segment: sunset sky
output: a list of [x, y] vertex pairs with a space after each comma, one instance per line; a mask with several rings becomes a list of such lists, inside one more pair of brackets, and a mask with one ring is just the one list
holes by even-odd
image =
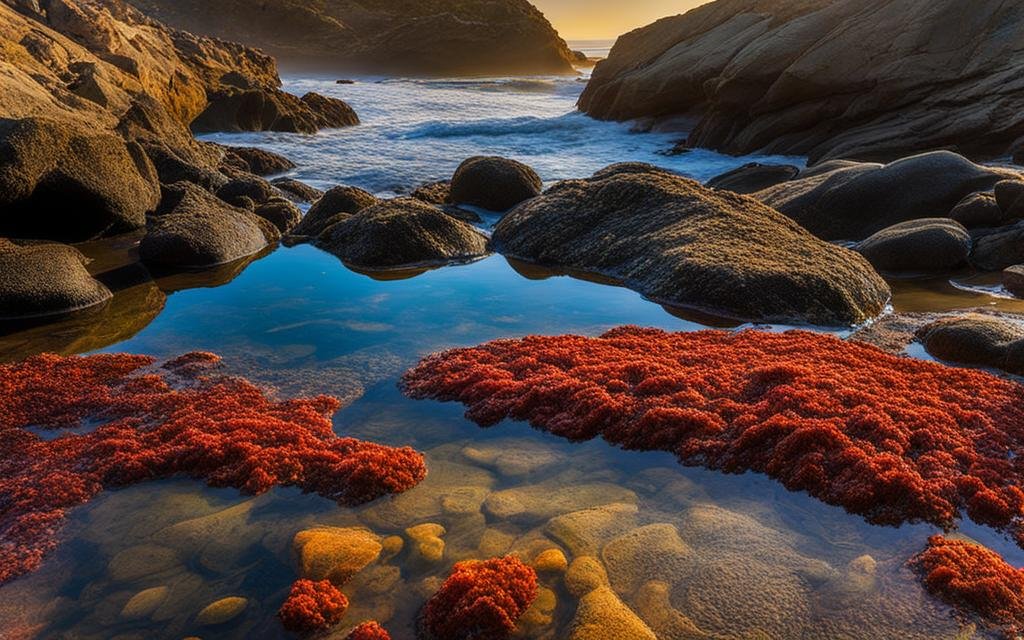
[[662, 17], [679, 14], [703, 3], [708, 0], [533, 0], [534, 4], [542, 10], [564, 38], [573, 40], [584, 39], [610, 39], [636, 28], [650, 23]]

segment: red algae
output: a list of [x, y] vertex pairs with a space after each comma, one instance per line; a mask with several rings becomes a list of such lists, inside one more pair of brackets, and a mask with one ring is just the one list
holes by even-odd
[[[426, 474], [422, 455], [412, 449], [388, 447], [334, 435], [331, 417], [341, 406], [336, 399], [327, 396], [278, 402], [244, 379], [213, 375], [218, 358], [211, 354], [189, 354], [157, 368], [152, 357], [119, 354], [83, 357], [37, 356], [18, 364], [0, 365], [0, 584], [37, 568], [45, 554], [54, 548], [68, 509], [87, 502], [104, 490], [155, 479], [182, 476], [204, 480], [212, 487], [234, 487], [248, 494], [260, 494], [276, 486], [293, 486], [351, 506], [414, 487]], [[87, 433], [64, 433], [55, 438], [42, 438], [36, 431], [88, 427]]]
[[949, 529], [964, 510], [973, 521], [1010, 532], [1023, 543], [1024, 473], [1024, 385], [986, 373], [888, 354], [872, 346], [805, 331], [771, 333], [759, 331], [674, 333], [624, 326], [597, 338], [569, 336], [506, 340], [430, 356], [404, 377], [404, 389], [411, 397], [463, 402], [468, 406], [467, 417], [486, 427], [508, 418], [529, 421], [533, 426], [579, 442], [599, 436], [626, 449], [669, 451], [684, 464], [735, 473], [753, 471], [768, 474], [792, 490], [804, 491], [829, 504], [842, 506], [878, 525], [925, 521]]
[[455, 564], [451, 574], [424, 607], [421, 623], [422, 635], [433, 640], [499, 640], [509, 637], [519, 619], [538, 595], [537, 576], [533, 569], [513, 555], [484, 561], [466, 561]]
[[369, 621], [361, 624], [356, 627], [352, 631], [346, 638], [346, 640], [391, 640], [391, 637], [385, 629], [378, 623], [374, 621]]
[[1024, 630], [1024, 571], [1013, 567], [1007, 563], [995, 552], [977, 544], [960, 540], [951, 540], [937, 534], [930, 538], [927, 549], [912, 560], [911, 564], [921, 574], [925, 587], [931, 594], [957, 609], [963, 616], [980, 618], [988, 627], [1000, 629], [1010, 638]]
[[316, 581], [301, 579], [294, 583], [287, 599], [277, 613], [286, 630], [305, 635], [328, 629], [340, 622], [347, 610], [349, 604], [345, 595], [328, 580]]

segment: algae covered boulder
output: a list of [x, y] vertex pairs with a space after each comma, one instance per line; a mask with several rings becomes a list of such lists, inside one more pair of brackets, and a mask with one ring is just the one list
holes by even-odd
[[419, 266], [475, 259], [487, 253], [487, 238], [472, 226], [448, 215], [436, 208], [411, 198], [399, 198], [381, 202], [329, 227], [319, 238], [317, 246], [335, 255], [348, 265], [372, 270]]
[[1003, 318], [978, 314], [966, 314], [961, 316], [940, 319], [920, 329], [917, 334], [928, 352], [938, 359], [959, 364], [990, 367], [1019, 375], [1024, 373], [1024, 326]]
[[750, 198], [703, 187], [697, 183], [650, 166], [630, 164], [610, 166], [589, 179], [564, 181], [507, 214], [494, 230], [494, 248], [508, 256], [548, 266], [573, 268], [614, 278], [657, 302], [683, 307], [695, 308], [735, 318], [848, 326], [879, 314], [891, 296], [887, 285], [859, 254], [819, 240], [788, 218]]
[[78, 250], [66, 245], [50, 244], [20, 247], [0, 237], [0, 320], [6, 320], [43, 317], [62, 314], [99, 305], [112, 297], [111, 291], [91, 276], [86, 268], [86, 259]]
[[322, 194], [305, 215], [302, 220], [290, 233], [293, 240], [313, 239], [317, 238], [330, 226], [353, 214], [378, 203], [378, 199], [368, 192], [355, 187], [337, 186]]
[[159, 188], [155, 170], [139, 145], [126, 142], [114, 133], [89, 130], [64, 122], [42, 118], [0, 119], [0, 235], [69, 240], [82, 240], [140, 228], [145, 224], [145, 213], [154, 209], [159, 198]]
[[474, 157], [466, 160], [458, 167], [451, 181], [449, 198], [452, 203], [473, 205], [492, 211], [503, 212], [526, 200], [540, 195], [543, 184], [540, 178], [532, 168], [518, 161], [497, 157]]

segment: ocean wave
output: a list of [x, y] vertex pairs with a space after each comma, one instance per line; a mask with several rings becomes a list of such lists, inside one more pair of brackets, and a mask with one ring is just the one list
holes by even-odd
[[502, 137], [533, 135], [577, 133], [601, 124], [580, 113], [575, 112], [552, 118], [542, 118], [530, 116], [524, 116], [512, 118], [493, 118], [462, 122], [430, 121], [393, 134], [391, 139], [402, 140], [414, 140], [427, 138]]

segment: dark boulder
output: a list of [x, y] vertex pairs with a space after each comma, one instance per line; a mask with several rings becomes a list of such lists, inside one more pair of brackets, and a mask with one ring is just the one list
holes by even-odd
[[952, 363], [996, 368], [1017, 375], [1024, 374], [1024, 329], [1021, 325], [999, 317], [976, 314], [942, 319], [927, 325], [917, 332], [918, 337], [930, 355], [941, 360]]
[[304, 239], [308, 240], [317, 238], [332, 224], [337, 222], [336, 217], [340, 214], [353, 214], [380, 202], [375, 196], [361, 189], [345, 186], [338, 186], [329, 190], [311, 207], [302, 220], [291, 232], [291, 240], [297, 240]]
[[11, 320], [37, 318], [64, 314], [96, 306], [109, 300], [112, 296], [111, 291], [91, 276], [86, 268], [87, 260], [79, 251], [67, 245], [47, 244], [20, 247], [5, 239], [0, 239], [0, 320]]
[[1002, 284], [1007, 291], [1016, 297], [1020, 298], [1024, 298], [1024, 264], [1007, 267], [1002, 273]]
[[800, 169], [792, 165], [776, 165], [756, 163], [749, 163], [743, 166], [720, 175], [707, 182], [705, 186], [711, 188], [725, 190], [743, 194], [750, 194], [796, 178], [800, 173]]
[[1016, 179], [1011, 179], [1002, 181], [995, 185], [994, 193], [998, 205], [1007, 219], [1018, 219], [1024, 217], [1024, 180]]
[[311, 92], [302, 96], [301, 101], [313, 115], [318, 127], [322, 129], [333, 128], [341, 128], [360, 124], [360, 120], [352, 107], [342, 100]]
[[240, 198], [247, 198], [258, 205], [266, 202], [272, 198], [282, 196], [280, 192], [267, 181], [257, 176], [238, 173], [216, 192], [217, 197], [232, 205], [245, 208], [241, 202]]
[[995, 196], [991, 193], [985, 192], [977, 192], [966, 197], [958, 203], [948, 216], [968, 229], [992, 227], [1004, 225], [1009, 221], [997, 203]]
[[282, 192], [288, 197], [297, 202], [304, 203], [312, 203], [320, 199], [324, 194], [324, 192], [300, 181], [290, 178], [278, 178], [271, 181], [271, 184]]
[[910, 157], [882, 166], [874, 164], [853, 164], [783, 183], [756, 193], [754, 197], [790, 217], [819, 237], [826, 240], [860, 240], [893, 224], [922, 218], [945, 217], [967, 196], [975, 192], [990, 190], [1006, 176], [1005, 172], [978, 165], [957, 154], [946, 152], [935, 152]]
[[545, 194], [514, 209], [496, 226], [492, 245], [504, 255], [546, 266], [577, 269], [613, 278], [658, 302], [741, 319], [850, 326], [873, 317], [882, 312], [890, 297], [889, 288], [863, 257], [855, 252], [821, 241], [784, 216], [749, 197], [708, 189], [693, 181], [644, 165], [615, 165], [586, 180], [563, 181], [546, 190]]
[[167, 268], [190, 269], [206, 268], [235, 261], [258, 253], [279, 239], [280, 235], [274, 225], [249, 211], [231, 206], [198, 187], [187, 183], [175, 184], [177, 202], [169, 212], [151, 219], [139, 248], [140, 258], [145, 264]]
[[920, 272], [949, 270], [965, 264], [971, 251], [972, 240], [968, 232], [961, 224], [947, 218], [929, 218], [900, 223], [882, 230], [856, 245], [854, 249], [865, 257], [876, 269], [886, 272]]
[[337, 256], [349, 266], [371, 270], [379, 270], [432, 265], [478, 258], [487, 253], [487, 238], [469, 224], [457, 220], [432, 206], [412, 198], [400, 198], [380, 202], [330, 227], [319, 238], [317, 246]]
[[136, 229], [144, 226], [146, 213], [154, 209], [159, 199], [159, 185], [155, 169], [141, 147], [135, 143], [128, 143], [113, 133], [86, 130], [64, 123], [42, 118], [28, 118], [19, 120], [0, 120], [0, 233], [7, 236], [73, 240], [82, 240]]
[[449, 204], [451, 200], [451, 180], [444, 180], [425, 184], [415, 189], [409, 196], [430, 204], [439, 205]]
[[224, 158], [223, 162], [232, 168], [259, 176], [266, 176], [284, 173], [296, 167], [292, 161], [276, 153], [253, 147], [224, 147]]
[[533, 169], [520, 162], [498, 157], [480, 157], [467, 158], [457, 169], [451, 181], [450, 194], [450, 202], [457, 204], [466, 204], [497, 212], [504, 212], [526, 200], [540, 195], [543, 185], [542, 180]]
[[340, 115], [343, 111], [342, 107], [329, 99], [318, 100], [307, 95], [304, 100], [280, 90], [254, 89], [242, 89], [226, 86], [208, 93], [208, 106], [192, 123], [192, 130], [197, 133], [221, 132], [268, 131], [312, 134], [325, 127], [346, 126]]
[[1013, 224], [992, 229], [984, 229], [973, 232], [974, 245], [971, 256], [971, 264], [980, 269], [990, 271], [1000, 271], [1011, 266], [1024, 263], [1024, 221]]
[[287, 233], [302, 221], [302, 213], [297, 206], [285, 198], [273, 197], [254, 208], [254, 214], [273, 224], [281, 234]]

